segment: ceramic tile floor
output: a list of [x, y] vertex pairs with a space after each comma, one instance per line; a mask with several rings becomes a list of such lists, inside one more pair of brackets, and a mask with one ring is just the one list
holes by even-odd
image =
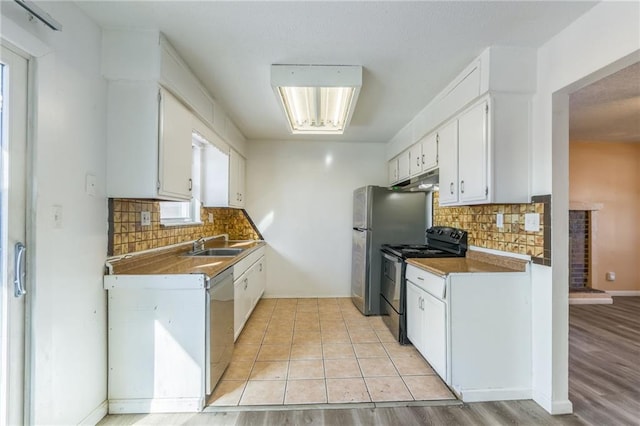
[[349, 298], [312, 298], [308, 299], [261, 299], [236, 342], [232, 361], [210, 398], [209, 405], [224, 406], [342, 403], [456, 399], [453, 395], [413, 346], [398, 344], [379, 317], [365, 317], [355, 307]]

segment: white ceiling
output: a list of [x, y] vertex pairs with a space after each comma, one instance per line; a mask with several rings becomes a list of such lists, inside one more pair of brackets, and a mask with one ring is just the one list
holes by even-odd
[[577, 141], [628, 142], [640, 142], [640, 62], [625, 68], [575, 92], [570, 95], [570, 140]]
[[[79, 1], [78, 5], [94, 20], [106, 28], [129, 28], [158, 29], [163, 32], [214, 97], [219, 101], [248, 139], [288, 139], [386, 142], [413, 117], [458, 73], [489, 45], [538, 47], [593, 6], [595, 2], [553, 1], [513, 2], [392, 1], [380, 2], [361, 1], [349, 2], [337, 1], [287, 2], [265, 1], [203, 1], [199, 2], [167, 1], [117, 2]], [[293, 136], [288, 133], [285, 119], [270, 86], [270, 64], [323, 64], [364, 66], [363, 85], [350, 126], [342, 136]]]

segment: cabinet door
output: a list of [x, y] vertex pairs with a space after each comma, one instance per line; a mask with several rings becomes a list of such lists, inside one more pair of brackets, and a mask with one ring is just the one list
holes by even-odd
[[238, 153], [232, 149], [230, 150], [229, 167], [229, 206], [236, 207], [244, 207], [244, 194], [245, 172], [245, 159]]
[[439, 183], [440, 181], [439, 201], [440, 205], [455, 204], [458, 200], [458, 124], [457, 120], [453, 120], [438, 131], [439, 170]]
[[190, 111], [180, 102], [168, 92], [161, 88], [160, 111], [160, 122], [158, 176], [159, 186], [157, 194], [178, 199], [189, 200], [191, 196], [192, 184], [192, 118]]
[[406, 280], [406, 306], [407, 336], [414, 346], [422, 353], [424, 344], [424, 333], [422, 309], [421, 305], [423, 299], [422, 295], [424, 292], [412, 283]]
[[251, 307], [251, 302], [249, 294], [249, 274], [245, 273], [234, 282], [234, 332], [235, 340], [239, 336], [249, 315]]
[[459, 117], [458, 123], [459, 165], [459, 198], [461, 203], [485, 201], [488, 195], [488, 140], [487, 117], [488, 111], [487, 102], [482, 102]]
[[441, 301], [426, 292], [423, 292], [422, 312], [423, 316], [424, 331], [423, 335], [423, 354], [427, 360], [440, 377], [446, 380], [446, 352], [447, 348], [446, 341], [446, 305]]
[[388, 180], [390, 186], [398, 181], [398, 158], [396, 157], [388, 162]]
[[421, 159], [422, 171], [425, 172], [429, 171], [438, 167], [438, 136], [437, 131], [428, 135], [421, 140], [422, 154]]
[[258, 303], [259, 300], [263, 295], [266, 288], [266, 264], [264, 256], [260, 258], [257, 264], [255, 276], [255, 280], [256, 284], [254, 288], [255, 289], [254, 300], [254, 305]]
[[408, 149], [398, 156], [398, 181], [402, 181], [408, 179], [410, 174], [410, 154]]
[[411, 178], [418, 175], [423, 171], [422, 166], [422, 145], [420, 141], [409, 148], [409, 173]]

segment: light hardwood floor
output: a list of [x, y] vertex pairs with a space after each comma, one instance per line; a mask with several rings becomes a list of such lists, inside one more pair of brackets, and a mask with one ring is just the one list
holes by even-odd
[[611, 305], [570, 305], [569, 358], [569, 393], [576, 415], [586, 423], [593, 425], [640, 425], [640, 297], [614, 297]]
[[253, 411], [186, 414], [122, 415], [107, 416], [100, 425], [142, 425], [146, 424], [165, 425], [401, 425], [584, 425], [602, 425], [611, 426], [640, 425], [640, 297], [615, 297], [613, 305], [575, 305], [570, 307], [570, 359], [569, 378], [570, 398], [574, 405], [574, 415], [551, 416], [533, 401], [511, 401], [441, 406], [387, 407], [363, 408]]

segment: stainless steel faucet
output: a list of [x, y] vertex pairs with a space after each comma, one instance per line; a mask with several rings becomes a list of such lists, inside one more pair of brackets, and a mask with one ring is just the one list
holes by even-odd
[[203, 235], [202, 237], [201, 237], [193, 242], [192, 252], [193, 250], [193, 252], [205, 250], [205, 240]]

